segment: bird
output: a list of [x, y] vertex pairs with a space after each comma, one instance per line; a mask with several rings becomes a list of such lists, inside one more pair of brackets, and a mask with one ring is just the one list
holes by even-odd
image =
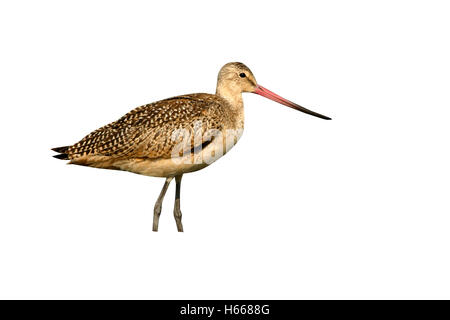
[[174, 178], [176, 183], [175, 200], [173, 212], [178, 232], [183, 232], [182, 215], [180, 205], [180, 193], [183, 174], [194, 172], [205, 168], [227, 153], [237, 142], [242, 135], [244, 127], [244, 108], [242, 94], [247, 92], [257, 94], [291, 108], [322, 119], [331, 120], [331, 118], [307, 109], [276, 94], [258, 84], [251, 70], [241, 62], [231, 62], [224, 65], [218, 73], [216, 90], [215, 94], [199, 93], [181, 95], [137, 107], [126, 114], [116, 121], [108, 124], [92, 132], [73, 145], [53, 148], [52, 150], [58, 153], [55, 158], [63, 160], [69, 160], [69, 164], [100, 168], [126, 171], [147, 176], [166, 178], [164, 184], [155, 204], [153, 212], [153, 231], [158, 231], [159, 223], [163, 200], [170, 183]]

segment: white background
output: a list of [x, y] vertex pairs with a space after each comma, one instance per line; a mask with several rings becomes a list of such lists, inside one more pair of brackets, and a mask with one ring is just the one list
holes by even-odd
[[[325, 298], [450, 298], [449, 109], [450, 59], [448, 6], [445, 1], [225, 1], [159, 1], [4, 1], [0, 6], [0, 83], [1, 127], [0, 298], [165, 298], [306, 299]], [[260, 84], [300, 104], [332, 117], [332, 121], [317, 119], [252, 94], [245, 94], [246, 126], [243, 138], [229, 154], [203, 171], [184, 176], [182, 187], [182, 206], [185, 234], [177, 233], [173, 216], [174, 183], [165, 200], [158, 234], [151, 231], [153, 206], [164, 180], [123, 172], [68, 166], [52, 157], [50, 148], [74, 143], [91, 131], [114, 120], [139, 105], [180, 94], [196, 92], [214, 92], [218, 69], [229, 61], [242, 61], [250, 67]]]

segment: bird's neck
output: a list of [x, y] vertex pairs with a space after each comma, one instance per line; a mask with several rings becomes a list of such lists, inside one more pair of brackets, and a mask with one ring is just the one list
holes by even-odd
[[233, 119], [235, 123], [236, 128], [243, 129], [244, 125], [244, 114], [242, 94], [241, 91], [236, 88], [220, 86], [219, 84], [216, 90], [216, 94], [228, 102]]
[[234, 108], [239, 108], [243, 106], [242, 94], [239, 88], [232, 86], [224, 86], [219, 83], [216, 90], [216, 95], [217, 95], [223, 98]]

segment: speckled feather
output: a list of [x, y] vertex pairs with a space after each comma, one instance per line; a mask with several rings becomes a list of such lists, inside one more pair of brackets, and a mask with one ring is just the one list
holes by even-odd
[[[73, 164], [87, 164], [101, 157], [102, 161], [108, 158], [120, 159], [124, 157], [131, 158], [170, 158], [174, 147], [182, 141], [183, 137], [172, 138], [172, 133], [178, 129], [187, 129], [191, 134], [191, 141], [192, 147], [196, 147], [193, 142], [204, 141], [209, 138], [202, 135], [210, 129], [222, 130], [229, 118], [228, 114], [231, 110], [227, 106], [227, 102], [218, 96], [204, 93], [198, 93], [174, 97], [138, 107], [128, 113], [118, 120], [100, 128], [94, 131], [75, 144], [69, 147], [65, 152]], [[194, 123], [201, 123], [201, 127], [194, 128]], [[197, 139], [198, 135], [203, 136], [203, 141]]]

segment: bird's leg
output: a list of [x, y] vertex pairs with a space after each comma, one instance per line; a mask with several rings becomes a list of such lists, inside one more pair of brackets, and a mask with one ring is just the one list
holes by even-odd
[[181, 220], [182, 216], [182, 214], [180, 208], [180, 192], [182, 175], [180, 175], [175, 177], [176, 181], [176, 192], [174, 210], [174, 215], [178, 231], [179, 232], [183, 232], [183, 228]]
[[158, 228], [159, 220], [162, 208], [162, 203], [167, 190], [171, 181], [172, 181], [173, 177], [168, 177], [165, 182], [160, 194], [155, 204], [154, 209], [153, 227], [153, 231], [158, 231]]

